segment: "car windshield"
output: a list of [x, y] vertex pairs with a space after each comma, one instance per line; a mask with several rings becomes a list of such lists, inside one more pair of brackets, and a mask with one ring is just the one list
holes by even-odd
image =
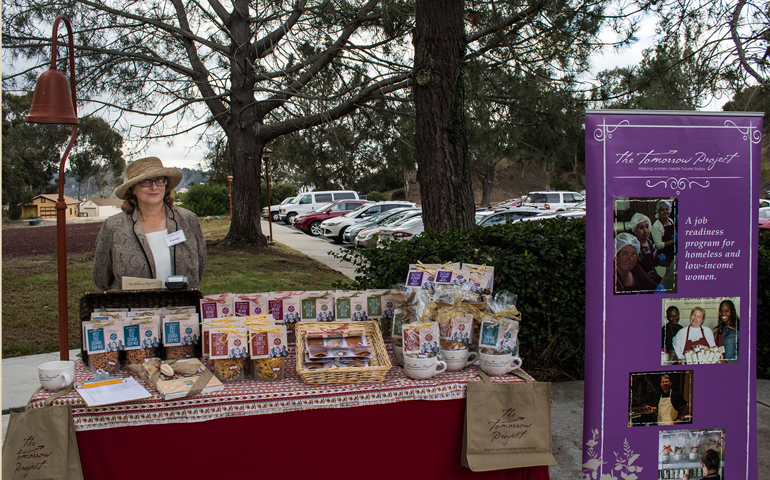
[[358, 215], [357, 214], [366, 209], [370, 208], [371, 204], [369, 203], [364, 203], [357, 208], [343, 215], [345, 217], [354, 218]]
[[327, 202], [329, 203], [325, 203], [315, 208], [311, 211], [318, 212], [322, 211], [334, 204], [334, 202]]
[[380, 224], [382, 226], [389, 226], [395, 224], [400, 221], [406, 217], [411, 215], [415, 210], [410, 209], [408, 210], [400, 211], [382, 221]]
[[294, 204], [298, 202], [301, 196], [298, 196], [291, 199], [291, 200], [286, 203], [287, 204]]
[[400, 221], [392, 225], [392, 227], [404, 228], [408, 228], [422, 222], [421, 214], [416, 216], [407, 218]]
[[526, 198], [526, 203], [559, 203], [559, 193], [537, 193], [535, 194], [531, 194]]
[[764, 210], [764, 209], [759, 211], [759, 218], [770, 218], [770, 210]]
[[368, 219], [367, 223], [376, 224], [390, 217], [396, 213], [398, 212], [394, 210], [388, 210], [372, 216]]

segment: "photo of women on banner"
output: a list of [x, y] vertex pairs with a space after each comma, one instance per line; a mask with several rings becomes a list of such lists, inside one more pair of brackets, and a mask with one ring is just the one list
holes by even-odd
[[[738, 314], [741, 300], [737, 297], [710, 297], [708, 298], [668, 298], [663, 300], [663, 315], [661, 364], [665, 365], [680, 364], [702, 364], [735, 363], [739, 362], [739, 345], [740, 323]], [[681, 321], [680, 316], [684, 316], [687, 320]]]
[[676, 228], [677, 198], [618, 197], [614, 202], [614, 250], [615, 294], [634, 293], [677, 293], [677, 269], [676, 265], [677, 239]]
[[658, 464], [659, 478], [683, 478], [682, 471], [691, 478], [724, 478], [724, 451], [725, 429], [713, 429], [671, 430], [660, 430], [658, 441]]
[[413, 358], [430, 358], [440, 355], [440, 340], [438, 324], [435, 322], [424, 322], [426, 323], [407, 324], [403, 325], [403, 352], [405, 356], [409, 356]]
[[693, 382], [693, 370], [688, 370], [673, 371], [634, 373], [630, 375], [628, 426], [661, 425], [692, 424]]

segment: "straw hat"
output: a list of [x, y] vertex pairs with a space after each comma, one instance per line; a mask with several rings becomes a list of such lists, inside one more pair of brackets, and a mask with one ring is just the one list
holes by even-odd
[[168, 186], [172, 189], [179, 185], [183, 178], [183, 174], [181, 170], [173, 168], [164, 168], [160, 159], [156, 157], [146, 157], [135, 161], [126, 167], [126, 172], [128, 180], [117, 188], [115, 191], [116, 196], [121, 199], [125, 199], [126, 194], [132, 186], [144, 180], [152, 179], [165, 176], [168, 180]]

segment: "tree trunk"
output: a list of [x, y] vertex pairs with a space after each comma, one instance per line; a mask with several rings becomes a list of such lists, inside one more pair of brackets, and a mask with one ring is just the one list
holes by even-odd
[[492, 166], [488, 171], [483, 173], [479, 170], [475, 170], [476, 175], [482, 186], [482, 197], [480, 203], [481, 206], [488, 207], [491, 205], [491, 192], [494, 180], [495, 168], [496, 167]]
[[403, 169], [404, 182], [405, 194], [405, 201], [412, 202], [414, 201], [414, 185], [417, 184], [417, 170], [410, 165], [405, 165]]
[[255, 133], [254, 128], [247, 126], [245, 128], [235, 129], [228, 133], [229, 142], [232, 161], [232, 202], [233, 206], [232, 219], [229, 231], [224, 241], [233, 244], [252, 244], [267, 246], [267, 238], [262, 234], [261, 225], [260, 187], [261, 162], [264, 143]]
[[449, 0], [416, 0], [416, 25], [414, 39], [415, 52], [414, 71], [415, 77], [414, 92], [416, 115], [416, 133], [415, 143], [424, 222], [426, 230], [447, 230], [458, 227], [473, 228], [474, 204], [471, 180], [470, 162], [467, 153], [464, 108], [464, 91], [462, 61], [465, 48], [463, 16], [465, 1]]
[[233, 177], [232, 186], [232, 219], [229, 231], [224, 241], [233, 244], [254, 244], [267, 247], [267, 240], [261, 229], [260, 181], [262, 153], [267, 141], [261, 131], [264, 114], [258, 108], [255, 102], [253, 90], [255, 79], [253, 66], [254, 58], [250, 48], [242, 47], [250, 44], [250, 34], [248, 26], [249, 5], [247, 0], [237, 0], [234, 4], [234, 9], [230, 19], [233, 51], [230, 74], [231, 89], [229, 114], [221, 118], [220, 123], [228, 138]]

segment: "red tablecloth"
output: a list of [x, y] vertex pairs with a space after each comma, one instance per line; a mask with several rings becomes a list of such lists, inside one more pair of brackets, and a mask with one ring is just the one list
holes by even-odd
[[[383, 382], [313, 386], [302, 383], [293, 368], [287, 368], [287, 378], [284, 382], [260, 383], [249, 380], [226, 384], [223, 392], [164, 402], [158, 395], [149, 400], [101, 407], [87, 407], [76, 393], [58, 398], [54, 404], [68, 403], [72, 405], [81, 459], [86, 479], [203, 478], [208, 475], [232, 478], [336, 478], [342, 475], [368, 479], [419, 478], [490, 478], [532, 480], [548, 480], [548, 466], [480, 473], [475, 473], [460, 466], [466, 381], [481, 381], [472, 367], [462, 372], [441, 374], [425, 381], [414, 381], [404, 376], [401, 368], [393, 367]], [[76, 382], [88, 378], [87, 368], [78, 360], [76, 364]], [[40, 395], [31, 406], [39, 407], [46, 395]], [[494, 381], [518, 381], [510, 375]]]

